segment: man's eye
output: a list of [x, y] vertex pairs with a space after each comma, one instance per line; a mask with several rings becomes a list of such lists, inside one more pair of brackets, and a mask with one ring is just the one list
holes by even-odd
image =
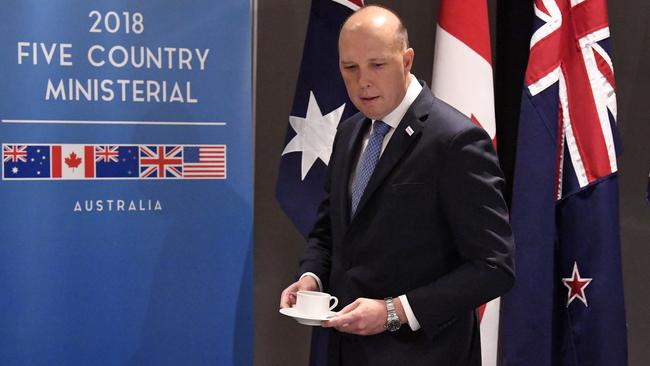
[[356, 68], [356, 66], [354, 65], [348, 65], [343, 67], [345, 68], [343, 69], [348, 70], [352, 70]]
[[372, 67], [379, 68], [385, 65], [384, 63], [373, 63], [372, 65], [374, 66]]

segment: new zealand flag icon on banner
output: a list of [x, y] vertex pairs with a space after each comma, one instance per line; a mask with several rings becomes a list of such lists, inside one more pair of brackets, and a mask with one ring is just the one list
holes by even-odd
[[106, 145], [104, 146], [95, 146], [95, 155], [96, 177], [99, 178], [138, 178], [139, 170], [139, 146], [128, 146]]

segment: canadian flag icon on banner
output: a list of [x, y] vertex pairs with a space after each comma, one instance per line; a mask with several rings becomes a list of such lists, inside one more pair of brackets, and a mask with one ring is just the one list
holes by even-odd
[[93, 178], [95, 175], [94, 146], [88, 146], [82, 145], [70, 144], [68, 145], [55, 145], [51, 146], [52, 178], [71, 179], [76, 179]]

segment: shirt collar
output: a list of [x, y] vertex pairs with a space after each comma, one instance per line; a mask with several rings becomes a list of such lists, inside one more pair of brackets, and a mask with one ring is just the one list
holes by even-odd
[[417, 79], [413, 74], [409, 74], [410, 79], [410, 83], [405, 95], [403, 99], [399, 105], [381, 120], [390, 126], [395, 130], [411, 105], [415, 100], [420, 93], [423, 87], [422, 86]]

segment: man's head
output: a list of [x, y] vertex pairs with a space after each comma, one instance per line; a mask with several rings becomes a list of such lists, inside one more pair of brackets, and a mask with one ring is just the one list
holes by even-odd
[[366, 116], [372, 119], [381, 119], [397, 107], [404, 97], [410, 81], [409, 74], [412, 66], [414, 55], [414, 50], [408, 47], [408, 38], [406, 30], [397, 16], [392, 12], [384, 8], [376, 6], [368, 6], [356, 11], [344, 24], [339, 35], [339, 67], [350, 98], [355, 106]]

